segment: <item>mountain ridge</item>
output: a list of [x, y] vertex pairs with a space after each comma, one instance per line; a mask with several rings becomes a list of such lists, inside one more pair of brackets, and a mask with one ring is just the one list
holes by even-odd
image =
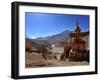
[[69, 34], [72, 32], [68, 30], [66, 30], [62, 32], [51, 36], [43, 37], [39, 37], [35, 39], [41, 40], [45, 40], [49, 42], [51, 44], [58, 45], [56, 46], [60, 45], [64, 45], [67, 44], [69, 40], [68, 41], [69, 37]]
[[39, 39], [46, 40], [52, 37], [59, 35], [63, 35], [70, 34], [68, 33], [72, 31], [66, 30], [60, 33], [55, 34], [50, 36], [42, 37], [38, 37], [35, 39]]

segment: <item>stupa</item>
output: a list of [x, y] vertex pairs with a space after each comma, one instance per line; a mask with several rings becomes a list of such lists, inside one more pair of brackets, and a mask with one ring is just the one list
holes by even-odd
[[67, 44], [64, 48], [64, 52], [61, 56], [61, 60], [65, 60], [66, 59], [74, 61], [89, 61], [89, 51], [90, 50], [86, 49], [86, 44], [88, 43], [84, 40], [82, 39], [86, 36], [89, 35], [89, 32], [82, 32], [78, 22], [77, 20], [75, 31], [74, 29], [74, 32], [69, 34], [70, 41], [68, 46]]

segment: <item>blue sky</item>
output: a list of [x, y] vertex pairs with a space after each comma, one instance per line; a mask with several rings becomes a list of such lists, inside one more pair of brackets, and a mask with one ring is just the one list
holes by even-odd
[[26, 37], [27, 36], [31, 38], [44, 37], [49, 36], [62, 32], [66, 30], [74, 31], [74, 28], [75, 30], [77, 19], [79, 24], [79, 25], [83, 32], [84, 31], [88, 31], [89, 29], [89, 16], [87, 15], [80, 15], [64, 14], [59, 14], [43, 13], [37, 13], [29, 12], [25, 12], [25, 25], [26, 31], [25, 29], [26, 33]]

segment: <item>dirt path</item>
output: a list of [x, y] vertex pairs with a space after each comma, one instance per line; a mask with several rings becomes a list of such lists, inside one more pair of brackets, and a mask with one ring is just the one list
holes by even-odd
[[63, 47], [53, 47], [53, 48], [52, 52], [57, 53], [63, 53], [64, 51]]

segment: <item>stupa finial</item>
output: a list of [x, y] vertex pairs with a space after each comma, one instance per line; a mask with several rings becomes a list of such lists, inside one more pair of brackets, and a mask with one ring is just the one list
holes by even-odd
[[81, 30], [79, 26], [78, 20], [77, 19], [76, 26], [75, 32], [79, 33]]

